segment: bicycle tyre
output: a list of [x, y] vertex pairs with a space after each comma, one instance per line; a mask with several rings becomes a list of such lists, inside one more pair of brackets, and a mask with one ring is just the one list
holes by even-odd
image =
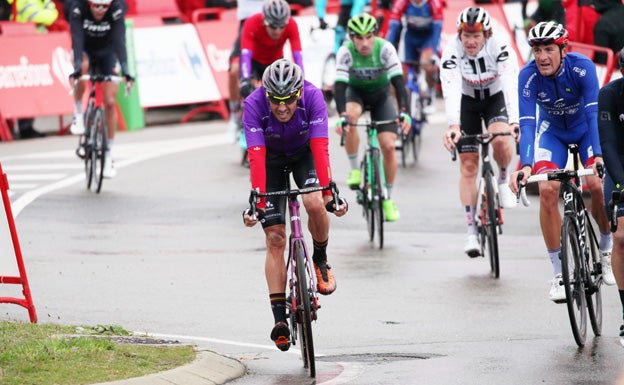
[[384, 224], [383, 201], [384, 197], [382, 193], [383, 189], [382, 187], [381, 168], [381, 154], [379, 149], [376, 148], [372, 149], [373, 167], [373, 176], [372, 180], [374, 188], [373, 193], [373, 206], [374, 220], [377, 236], [377, 244], [379, 249], [383, 249], [384, 237], [384, 229], [383, 224]]
[[296, 266], [297, 292], [298, 290], [297, 303], [297, 318], [300, 325], [298, 329], [301, 353], [304, 367], [309, 369], [311, 377], [315, 378], [315, 362], [312, 329], [312, 320], [313, 316], [310, 298], [311, 292], [308, 287], [309, 277], [307, 273], [307, 269], [304, 244], [300, 241], [296, 241], [294, 247], [295, 256], [297, 265]]
[[84, 150], [85, 152], [84, 157], [86, 184], [87, 189], [91, 189], [91, 185], [93, 180], [92, 154], [93, 148], [93, 142], [92, 133], [94, 129], [93, 123], [95, 115], [94, 110], [93, 102], [92, 100], [88, 103], [86, 112], [84, 116], [84, 125], [85, 129], [84, 138]]
[[423, 108], [424, 108], [422, 99], [418, 93], [410, 90], [410, 114], [413, 120], [412, 126], [410, 130], [410, 138], [412, 150], [412, 155], [415, 163], [418, 161], [420, 151], [421, 141], [420, 133], [415, 131], [417, 126], [419, 130], [422, 126], [422, 123], [424, 119], [423, 112]]
[[[588, 252], [589, 252], [586, 269], [587, 273], [586, 296], [586, 300], [590, 323], [595, 336], [600, 336], [602, 328], [602, 303], [601, 290], [603, 281], [600, 272], [599, 265], [601, 261], [595, 233], [592, 227], [588, 223], [587, 227], [587, 237], [586, 241], [588, 246]], [[586, 224], [590, 218], [586, 211], [585, 218]]]
[[409, 132], [406, 136], [402, 131], [397, 135], [401, 136], [401, 146], [396, 146], [395, 149], [400, 151], [401, 153], [401, 164], [403, 168], [407, 168], [407, 156], [410, 151], [409, 150], [410, 143]]
[[485, 216], [485, 228], [487, 239], [487, 246], [490, 263], [491, 275], [495, 278], [499, 278], [500, 274], [499, 254], [498, 245], [498, 203], [494, 189], [493, 180], [494, 176], [490, 174], [486, 177], [485, 192]]
[[575, 341], [579, 347], [584, 346], [587, 332], [587, 309], [586, 296], [583, 279], [581, 275], [581, 251], [578, 242], [578, 230], [574, 218], [566, 215], [563, 219], [561, 238], [561, 250], [560, 255], [562, 267], [562, 272], [565, 291], [567, 308], [572, 331]]
[[92, 164], [93, 182], [92, 186], [96, 193], [100, 193], [103, 179], [103, 173], [106, 154], [107, 142], [107, 129], [104, 114], [104, 110], [98, 107], [95, 111], [94, 126], [93, 124], [94, 131], [92, 135], [93, 140], [92, 145]]
[[368, 154], [366, 154], [361, 164], [361, 169], [362, 181], [360, 189], [361, 189], [362, 198], [363, 216], [365, 217], [367, 228], [369, 242], [373, 242], [375, 231], [375, 223], [374, 202], [372, 193], [371, 174], [369, 163]]

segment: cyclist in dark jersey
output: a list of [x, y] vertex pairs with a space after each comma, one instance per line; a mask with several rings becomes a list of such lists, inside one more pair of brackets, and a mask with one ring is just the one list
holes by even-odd
[[[604, 200], [607, 207], [613, 191], [624, 191], [624, 77], [613, 81], [606, 85], [599, 91], [598, 100], [598, 126], [606, 169], [606, 175], [604, 185]], [[618, 229], [614, 235], [614, 244], [611, 259], [613, 272], [616, 280], [623, 311], [624, 311], [624, 203], [618, 209]], [[624, 49], [619, 56], [620, 73], [624, 76]], [[624, 344], [624, 322], [620, 329], [620, 339]]]
[[[322, 92], [303, 78], [303, 72], [297, 64], [285, 59], [278, 59], [265, 70], [261, 85], [245, 99], [242, 119], [247, 143], [252, 188], [262, 192], [285, 190], [286, 166], [291, 170], [293, 179], [299, 188], [328, 185], [332, 177], [328, 145], [328, 115]], [[271, 305], [275, 323], [271, 333], [271, 338], [279, 349], [285, 351], [289, 349], [290, 343], [289, 338], [290, 334], [286, 318], [286, 302], [285, 293], [287, 272], [284, 259], [287, 238], [285, 223], [286, 197], [269, 197], [259, 201], [257, 207], [262, 213], [258, 216], [265, 232], [267, 249], [265, 271]], [[313, 241], [313, 258], [319, 293], [329, 296], [336, 288], [336, 283], [330, 266], [327, 261], [326, 249], [328, 242], [330, 221], [325, 208], [333, 199], [330, 190], [302, 195], [302, 201], [308, 216], [308, 225]], [[343, 216], [347, 210], [347, 203], [341, 199], [337, 204], [333, 204], [337, 216]], [[243, 214], [245, 226], [254, 226], [258, 221], [251, 217], [248, 208]]]
[[[127, 83], [131, 83], [135, 80], [129, 73], [128, 68], [125, 37], [125, 14], [127, 10], [125, 2], [120, 0], [75, 0], [70, 3], [68, 13], [71, 31], [74, 69], [70, 79], [78, 79], [81, 74], [86, 74], [90, 71], [100, 75], [115, 75], [117, 64], [121, 66], [121, 73], [125, 78]], [[108, 130], [108, 145], [103, 173], [104, 177], [111, 178], [116, 175], [111, 154], [117, 124], [116, 99], [118, 84], [114, 82], [105, 82], [103, 86], [103, 96], [105, 108], [105, 114]], [[74, 96], [75, 112], [71, 130], [72, 134], [83, 134], [85, 130], [83, 122], [82, 99], [85, 89], [84, 81], [78, 81]]]
[[[598, 130], [598, 79], [595, 66], [586, 56], [572, 52], [567, 52], [568, 34], [563, 26], [555, 22], [540, 22], [529, 31], [528, 40], [535, 58], [522, 69], [519, 76], [520, 142], [520, 158], [525, 182], [532, 173], [538, 174], [565, 168], [568, 158], [568, 144], [578, 143], [580, 160], [585, 168], [596, 168], [596, 163], [602, 163], [602, 153]], [[555, 303], [565, 299], [559, 255], [561, 249], [560, 236], [562, 221], [559, 209], [559, 183], [553, 181], [539, 182], [540, 206], [540, 223], [545, 243], [554, 271], [549, 297]], [[597, 175], [585, 177], [591, 196], [591, 212], [597, 222], [600, 232], [599, 246], [601, 254], [604, 282], [611, 285], [615, 283], [611, 269], [612, 238], [603, 200], [602, 182]], [[512, 174], [509, 185], [514, 192], [518, 191], [517, 177], [519, 170]]]

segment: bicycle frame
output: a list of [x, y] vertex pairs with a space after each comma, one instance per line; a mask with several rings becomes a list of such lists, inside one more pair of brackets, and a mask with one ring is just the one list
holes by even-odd
[[[339, 202], [338, 190], [333, 180], [327, 187], [310, 187], [299, 189], [291, 189], [290, 182], [290, 173], [286, 172], [286, 190], [263, 193], [252, 190], [249, 199], [252, 217], [256, 217], [256, 203], [258, 197], [279, 196], [287, 198], [290, 227], [288, 259], [287, 261], [289, 297], [286, 304], [289, 313], [292, 344], [296, 346], [298, 331], [301, 344], [301, 351], [304, 367], [309, 368], [311, 377], [315, 377], [315, 368], [313, 342], [310, 322], [317, 320], [317, 311], [320, 307], [318, 300], [313, 263], [312, 259], [307, 249], [302, 229], [300, 211], [299, 195], [326, 190], [331, 190], [335, 202]], [[299, 262], [297, 252], [300, 247], [303, 251], [303, 258]], [[303, 275], [307, 281], [303, 286], [298, 280]], [[300, 287], [306, 287], [306, 293], [301, 293]], [[309, 296], [310, 301], [306, 300], [304, 296]], [[302, 270], [300, 263], [304, 265]], [[302, 305], [301, 309], [298, 304]]]

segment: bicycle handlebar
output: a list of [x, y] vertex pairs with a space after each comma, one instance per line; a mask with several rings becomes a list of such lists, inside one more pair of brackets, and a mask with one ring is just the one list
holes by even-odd
[[366, 122], [352, 122], [345, 120], [342, 124], [343, 131], [342, 132], [340, 144], [342, 146], [344, 146], [345, 140], [346, 130], [344, 129], [346, 126], [365, 127], [368, 129], [378, 127], [379, 125], [383, 125], [387, 124], [396, 123], [396, 119], [402, 120], [403, 119], [399, 116], [395, 119], [389, 120], [380, 120], [376, 121], [374, 120]]
[[526, 194], [525, 188], [527, 184], [542, 181], [568, 181], [575, 178], [591, 175], [594, 175], [594, 171], [591, 167], [586, 169], [578, 170], [557, 170], [542, 174], [532, 175], [528, 178], [526, 183], [521, 183], [524, 177], [524, 172], [520, 171], [517, 176], [518, 191], [517, 200], [522, 200], [523, 205], [527, 207], [531, 204]]
[[[340, 202], [339, 191], [335, 182], [331, 180], [328, 186], [307, 187], [300, 189], [291, 189], [276, 191], [262, 193], [252, 189], [250, 192], [249, 200], [251, 216], [255, 219], [257, 218], [257, 199], [262, 197], [279, 196], [283, 196], [291, 198], [301, 195], [319, 191], [330, 190], [334, 201], [337, 207]], [[327, 210], [331, 212], [330, 207], [325, 206]]]
[[[112, 82], [118, 84], [125, 81], [125, 77], [116, 75], [98, 75], [84, 74], [74, 79], [74, 86], [69, 92], [73, 94], [75, 88], [79, 80], [90, 81], [93, 83], [106, 82]], [[132, 84], [130, 81], [129, 83], [125, 83], [125, 91], [124, 96], [128, 98]]]

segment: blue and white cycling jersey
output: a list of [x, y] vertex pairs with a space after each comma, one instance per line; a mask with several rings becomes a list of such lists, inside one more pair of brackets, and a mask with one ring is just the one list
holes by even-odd
[[598, 99], [599, 85], [595, 65], [586, 57], [577, 53], [567, 53], [560, 70], [556, 76], [547, 77], [540, 74], [534, 60], [530, 62], [519, 72], [518, 88], [521, 137], [520, 142], [521, 154], [520, 152], [521, 164], [534, 166], [534, 173], [565, 167], [568, 155], [567, 144], [578, 143], [580, 152], [581, 162], [586, 165], [588, 160], [593, 160], [593, 156], [601, 156], [601, 151], [597, 123]]

